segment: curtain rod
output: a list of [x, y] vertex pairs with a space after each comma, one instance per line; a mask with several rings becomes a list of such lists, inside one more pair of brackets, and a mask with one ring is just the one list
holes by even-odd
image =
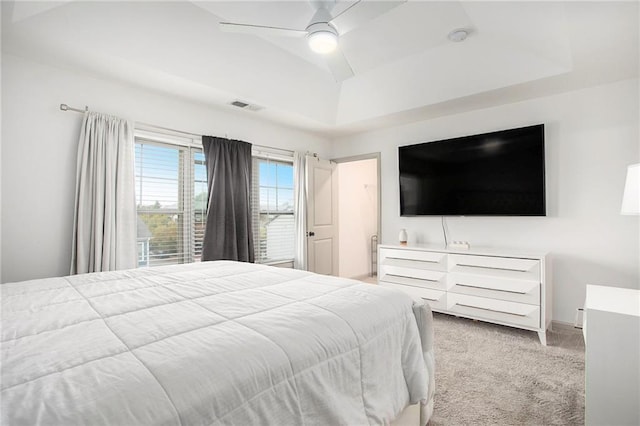
[[[202, 135], [169, 128], [159, 126], [151, 124], [136, 121], [136, 124], [141, 126], [150, 128], [155, 129], [167, 131], [201, 139]], [[89, 112], [89, 107], [85, 105], [85, 110], [71, 107], [66, 104], [60, 104], [60, 110], [65, 111], [72, 111], [82, 113]], [[251, 145], [260, 148], [284, 152], [292, 154], [294, 151], [286, 149], [278, 148], [263, 145], [253, 144]]]

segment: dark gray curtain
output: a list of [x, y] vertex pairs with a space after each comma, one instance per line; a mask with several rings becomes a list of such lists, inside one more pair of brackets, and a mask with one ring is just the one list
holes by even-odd
[[252, 169], [251, 144], [243, 141], [207, 136], [203, 136], [202, 140], [207, 170], [209, 199], [206, 225], [203, 242], [202, 261], [215, 260], [234, 260], [248, 262], [254, 262], [254, 250], [252, 230], [251, 205], [250, 199], [251, 189], [251, 177]]

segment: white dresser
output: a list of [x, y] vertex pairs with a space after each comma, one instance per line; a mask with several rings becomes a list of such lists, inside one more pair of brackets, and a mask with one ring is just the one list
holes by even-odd
[[583, 331], [585, 338], [585, 425], [640, 425], [640, 290], [605, 286], [587, 285]]
[[423, 245], [379, 245], [378, 276], [379, 284], [399, 289], [418, 299], [425, 299], [434, 311], [530, 330], [538, 332], [541, 343], [546, 346], [546, 331], [551, 321], [552, 304], [551, 300], [552, 290], [546, 253], [523, 253], [512, 250], [501, 250], [489, 248], [474, 248], [467, 250], [446, 249], [441, 246]]

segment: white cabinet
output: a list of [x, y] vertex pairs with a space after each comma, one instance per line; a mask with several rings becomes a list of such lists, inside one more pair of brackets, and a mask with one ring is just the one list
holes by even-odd
[[453, 250], [435, 246], [419, 245], [400, 246], [390, 245], [379, 245], [378, 269], [379, 284], [399, 289], [417, 299], [424, 299], [436, 311], [536, 331], [542, 343], [546, 345], [546, 331], [551, 321], [551, 283], [548, 279], [549, 267], [546, 254], [521, 253], [514, 251], [489, 249]]
[[640, 290], [602, 286], [587, 285], [583, 329], [585, 337], [585, 424], [590, 425], [640, 425]]

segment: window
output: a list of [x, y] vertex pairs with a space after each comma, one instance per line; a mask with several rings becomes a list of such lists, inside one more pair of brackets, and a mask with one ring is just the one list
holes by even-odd
[[263, 263], [283, 261], [292, 261], [294, 257], [294, 242], [295, 238], [293, 165], [292, 161], [254, 156], [252, 174], [253, 184], [253, 215], [254, 241], [256, 256], [256, 262]]
[[202, 149], [159, 142], [136, 137], [135, 152], [138, 260], [138, 267], [192, 262], [200, 260], [206, 215], [207, 201], [207, 190], [206, 171]]

